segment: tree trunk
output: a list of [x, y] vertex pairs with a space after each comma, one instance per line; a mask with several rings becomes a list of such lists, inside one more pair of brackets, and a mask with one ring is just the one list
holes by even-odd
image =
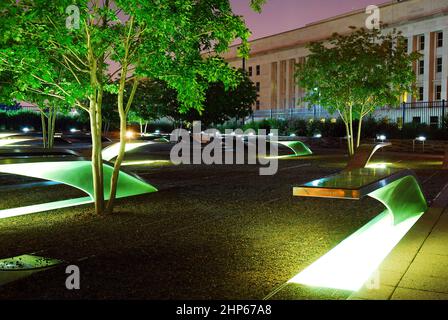
[[357, 141], [356, 148], [359, 148], [361, 140], [362, 127], [363, 117], [361, 116], [359, 120], [358, 129], [357, 137]]
[[148, 122], [147, 120], [145, 123], [144, 132], [144, 134], [147, 134]]
[[354, 138], [353, 121], [353, 108], [351, 105], [350, 108], [349, 122], [350, 128], [350, 146], [351, 146], [350, 150], [350, 154], [351, 158], [353, 156], [355, 151], [354, 148]]
[[97, 116], [99, 113], [98, 108], [97, 97], [91, 97], [90, 104], [90, 112], [89, 110], [91, 128], [92, 146], [92, 168], [93, 182], [94, 192], [95, 210], [95, 214], [100, 215], [104, 214], [104, 193], [103, 170], [102, 157], [101, 153], [102, 149], [101, 132], [101, 123], [97, 120], [102, 118]]
[[47, 132], [46, 121], [46, 117], [43, 110], [40, 111], [41, 117], [42, 129], [43, 147], [46, 148], [48, 147], [47, 142]]

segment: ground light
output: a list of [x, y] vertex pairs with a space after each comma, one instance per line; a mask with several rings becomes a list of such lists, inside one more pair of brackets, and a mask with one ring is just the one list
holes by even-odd
[[21, 130], [25, 133], [27, 133], [31, 130], [27, 127], [25, 127]]
[[379, 267], [381, 263], [424, 213], [427, 208], [426, 201], [414, 177], [407, 176], [384, 187], [370, 194], [370, 196], [382, 202], [389, 209], [382, 213], [319, 259], [288, 282], [307, 286], [337, 289], [357, 292]]

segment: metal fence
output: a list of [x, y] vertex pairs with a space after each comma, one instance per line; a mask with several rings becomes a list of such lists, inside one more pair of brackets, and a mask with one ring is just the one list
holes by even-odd
[[[445, 122], [443, 121], [447, 116], [447, 102], [444, 100], [440, 101], [404, 103], [398, 107], [384, 107], [376, 109], [371, 116], [377, 120], [387, 118], [389, 121], [399, 123], [423, 123], [434, 126], [443, 127]], [[339, 118], [338, 114], [331, 114], [320, 106], [313, 106], [309, 108], [307, 107], [284, 109], [258, 110], [249, 118], [253, 120], [272, 119], [303, 119], [308, 120], [312, 119], [317, 120], [324, 119]]]

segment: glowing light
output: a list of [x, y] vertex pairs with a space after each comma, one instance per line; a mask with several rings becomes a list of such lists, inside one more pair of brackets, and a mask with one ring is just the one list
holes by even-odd
[[33, 139], [19, 139], [11, 138], [9, 139], [1, 139], [0, 142], [0, 147], [12, 145], [13, 144], [28, 141]]
[[318, 138], [318, 139], [322, 138], [322, 134], [318, 133], [320, 134], [316, 134], [315, 133], [314, 138]]
[[291, 135], [290, 133], [290, 137], [296, 137], [296, 134], [292, 133]]
[[407, 176], [369, 194], [369, 196], [380, 201], [386, 206], [387, 210], [382, 213], [319, 259], [288, 282], [311, 286], [354, 291], [359, 290], [375, 271], [386, 257], [424, 213], [427, 209], [426, 201], [417, 182], [413, 176]]
[[306, 146], [303, 142], [299, 141], [269, 141], [272, 143], [277, 143], [279, 144], [287, 147], [293, 151], [295, 156], [300, 156], [311, 155], [312, 153], [308, 146]]
[[393, 216], [387, 211], [385, 211], [354, 234], [345, 240], [298, 275], [288, 282], [293, 283], [306, 285], [314, 287], [321, 287], [353, 291], [358, 291], [371, 276], [386, 257], [423, 214], [420, 214], [395, 226]]
[[155, 134], [160, 134], [160, 130], [155, 130]]
[[[40, 162], [5, 164], [0, 165], [0, 172], [31, 177], [53, 181], [65, 184], [83, 191], [90, 197], [66, 200], [18, 208], [0, 210], [0, 218], [9, 217], [75, 206], [92, 202], [94, 197], [93, 180], [92, 175], [91, 162], [82, 160], [80, 161]], [[158, 190], [141, 179], [120, 171], [117, 189], [117, 198], [121, 198], [155, 192]], [[104, 191], [106, 200], [108, 199], [110, 191], [110, 182], [113, 171], [113, 167], [103, 163], [104, 185]]]
[[1, 139], [17, 135], [16, 133], [0, 133], [0, 139]]
[[[103, 149], [102, 154], [102, 158], [107, 161], [110, 161], [118, 156], [119, 151], [120, 147], [120, 143], [118, 142]], [[126, 143], [125, 149], [125, 153], [133, 150], [147, 145], [154, 144], [154, 142], [148, 141], [144, 142], [140, 142]]]
[[27, 127], [25, 127], [21, 130], [25, 133], [27, 133], [31, 130]]
[[421, 142], [425, 142], [427, 139], [427, 138], [423, 136], [420, 136], [415, 139]]
[[128, 131], [126, 132], [126, 136], [128, 139], [132, 139], [134, 136], [134, 132], [130, 131]]
[[71, 129], [70, 130], [71, 133], [79, 132], [80, 131], [74, 128], [73, 128]]
[[388, 167], [388, 163], [371, 163], [373, 164], [369, 164], [365, 167], [367, 168], [374, 169], [386, 169]]
[[383, 141], [383, 143], [386, 139], [387, 141], [387, 137], [384, 135], [379, 135], [378, 134], [377, 139]]

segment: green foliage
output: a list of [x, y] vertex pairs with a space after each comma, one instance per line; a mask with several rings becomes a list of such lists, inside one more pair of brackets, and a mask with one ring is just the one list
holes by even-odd
[[[347, 135], [353, 137], [353, 120], [363, 118], [374, 111], [376, 107], [389, 106], [398, 106], [401, 98], [406, 92], [414, 92], [415, 82], [415, 75], [412, 69], [412, 62], [419, 58], [419, 53], [408, 54], [404, 39], [400, 32], [394, 31], [388, 34], [382, 34], [380, 30], [375, 29], [371, 30], [357, 29], [347, 35], [334, 34], [326, 44], [320, 42], [309, 45], [311, 53], [305, 63], [298, 66], [298, 70], [296, 75], [299, 85], [308, 91], [305, 99], [312, 104], [319, 104], [333, 114], [337, 111], [347, 126]], [[349, 143], [350, 154], [354, 152], [352, 139], [352, 147]]]
[[[240, 71], [241, 82], [236, 87], [230, 88], [226, 88], [225, 83], [221, 82], [211, 83], [206, 92], [206, 98], [204, 104], [204, 109], [202, 112], [193, 109], [186, 112], [179, 112], [179, 107], [174, 105], [174, 109], [168, 110], [167, 115], [178, 121], [184, 121], [191, 123], [196, 120], [200, 121], [206, 126], [221, 124], [233, 118], [239, 119], [244, 118], [252, 114], [252, 108], [258, 96], [256, 87], [247, 75]], [[169, 97], [165, 100], [170, 100]]]

